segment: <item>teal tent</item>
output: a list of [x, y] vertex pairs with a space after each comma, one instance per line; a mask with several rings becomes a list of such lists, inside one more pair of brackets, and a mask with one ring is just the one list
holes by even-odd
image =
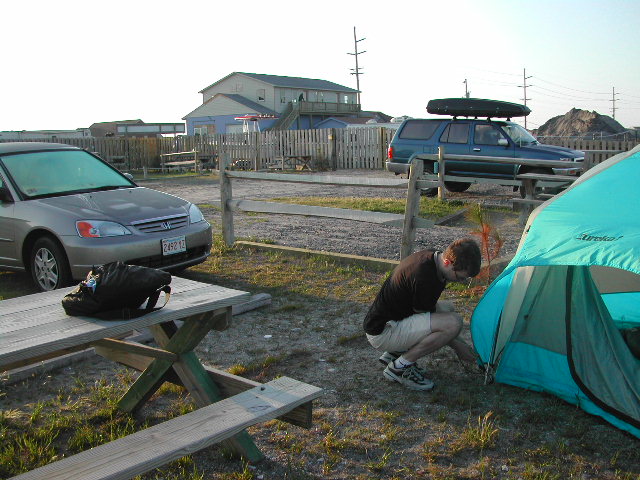
[[474, 345], [485, 368], [499, 382], [556, 395], [594, 415], [598, 415], [618, 427], [640, 438], [640, 359], [633, 356], [620, 331], [640, 324], [640, 145], [633, 150], [617, 155], [587, 171], [571, 187], [538, 207], [529, 218], [515, 256], [498, 278], [491, 284], [473, 312], [471, 330]]

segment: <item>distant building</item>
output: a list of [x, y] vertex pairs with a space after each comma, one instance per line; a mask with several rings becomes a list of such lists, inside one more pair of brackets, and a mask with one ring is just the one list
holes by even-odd
[[36, 130], [28, 131], [24, 130], [20, 131], [0, 131], [0, 141], [23, 141], [46, 140], [55, 140], [61, 138], [77, 138], [90, 137], [91, 133], [89, 129], [85, 128], [80, 128], [73, 130]]
[[187, 135], [242, 132], [243, 123], [235, 118], [250, 115], [274, 116], [278, 118], [265, 118], [259, 121], [260, 130], [273, 129], [303, 129], [316, 128], [316, 124], [327, 118], [357, 115], [361, 110], [357, 100], [358, 91], [326, 80], [251, 73], [233, 72], [200, 91], [203, 96], [203, 104], [182, 118], [187, 122]]
[[117, 136], [117, 125], [142, 125], [146, 124], [140, 119], [135, 120], [128, 120], [107, 122], [103, 122], [93, 123], [89, 128], [91, 132], [91, 136], [98, 138], [105, 137], [112, 137]]

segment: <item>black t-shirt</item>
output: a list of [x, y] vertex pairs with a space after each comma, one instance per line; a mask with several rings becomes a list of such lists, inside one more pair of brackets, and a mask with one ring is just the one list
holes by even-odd
[[439, 279], [434, 256], [436, 250], [425, 250], [415, 253], [402, 260], [389, 277], [387, 278], [365, 317], [363, 326], [366, 333], [372, 335], [379, 335], [384, 329], [385, 324], [390, 320], [400, 321], [418, 312], [434, 312], [437, 302], [446, 284]]

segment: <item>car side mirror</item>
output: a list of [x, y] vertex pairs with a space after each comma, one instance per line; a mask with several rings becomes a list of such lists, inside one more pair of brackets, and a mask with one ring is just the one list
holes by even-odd
[[3, 186], [1, 187], [0, 188], [0, 202], [3, 203], [13, 203], [14, 201], [7, 187]]
[[499, 138], [498, 141], [498, 146], [505, 146], [505, 147], [509, 146], [509, 143], [507, 139], [505, 138]]
[[132, 174], [127, 172], [123, 173], [123, 175], [129, 179], [129, 180], [134, 181], [134, 178]]

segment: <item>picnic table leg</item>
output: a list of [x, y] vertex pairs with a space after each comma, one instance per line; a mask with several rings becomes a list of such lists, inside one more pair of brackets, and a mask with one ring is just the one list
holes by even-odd
[[[522, 183], [522, 187], [525, 193], [525, 199], [531, 200], [535, 199], [535, 189], [537, 181], [533, 179], [525, 179]], [[525, 225], [528, 219], [534, 208], [533, 204], [526, 204], [522, 206], [519, 220], [521, 225]]]
[[[175, 362], [158, 358], [152, 362], [120, 401], [119, 406], [126, 411], [131, 411], [137, 408], [153, 394], [165, 380], [172, 369], [193, 397], [197, 405], [201, 407], [214, 403], [224, 398], [218, 387], [208, 374], [193, 350], [211, 329], [221, 330], [226, 328], [231, 311], [231, 307], [224, 309], [193, 316], [186, 318], [182, 327], [178, 328], [173, 321], [150, 327], [158, 344], [168, 351], [179, 354], [179, 360]], [[247, 432], [243, 430], [223, 443], [228, 448], [251, 462], [256, 462], [265, 458]]]

